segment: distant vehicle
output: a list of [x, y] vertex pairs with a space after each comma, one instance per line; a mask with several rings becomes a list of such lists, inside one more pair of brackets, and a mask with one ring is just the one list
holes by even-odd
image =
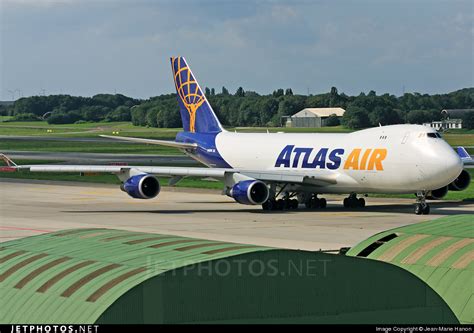
[[326, 208], [326, 200], [317, 196], [330, 193], [349, 194], [343, 201], [344, 207], [365, 207], [365, 199], [356, 195], [370, 193], [416, 193], [415, 214], [429, 214], [429, 206], [425, 199], [441, 199], [449, 190], [460, 191], [468, 187], [470, 180], [469, 173], [463, 169], [464, 164], [472, 163], [472, 159], [461, 146], [456, 153], [435, 130], [419, 125], [395, 125], [372, 128], [345, 134], [236, 133], [226, 131], [220, 123], [184, 57], [171, 58], [171, 64], [184, 131], [177, 134], [175, 141], [169, 141], [113, 136], [102, 136], [114, 139], [175, 147], [208, 167], [204, 168], [104, 165], [35, 165], [13, 166], [18, 169], [26, 169], [32, 172], [100, 172], [116, 174], [122, 182], [121, 189], [133, 198], [148, 199], [156, 197], [160, 191], [160, 185], [156, 176], [172, 176], [170, 184], [175, 184], [184, 177], [189, 176], [220, 178], [224, 180], [226, 194], [242, 204], [262, 206], [264, 210], [296, 209], [302, 203], [308, 208]]

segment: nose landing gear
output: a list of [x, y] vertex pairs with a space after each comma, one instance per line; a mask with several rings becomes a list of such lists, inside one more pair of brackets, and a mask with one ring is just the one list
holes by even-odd
[[430, 212], [430, 207], [426, 202], [426, 193], [425, 191], [421, 191], [416, 193], [417, 198], [414, 211], [416, 215], [428, 215]]

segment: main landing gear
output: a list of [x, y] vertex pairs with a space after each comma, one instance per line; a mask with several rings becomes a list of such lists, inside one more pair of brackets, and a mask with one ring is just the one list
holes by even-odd
[[327, 203], [326, 199], [317, 197], [317, 194], [314, 193], [309, 195], [305, 201], [305, 207], [308, 209], [321, 208], [325, 208], [327, 207]]
[[428, 215], [430, 212], [430, 207], [426, 202], [426, 192], [422, 191], [416, 193], [417, 198], [414, 211], [416, 215]]
[[298, 208], [299, 203], [297, 199], [292, 199], [288, 196], [283, 198], [278, 199], [274, 198], [270, 198], [264, 203], [262, 205], [263, 210], [273, 210], [271, 211], [280, 210], [294, 210]]
[[[277, 193], [273, 190], [274, 195], [272, 196], [264, 203], [262, 205], [263, 210], [277, 211], [278, 210], [293, 210], [298, 209], [300, 203], [304, 203], [305, 207], [308, 209], [322, 208], [326, 208], [327, 204], [326, 199], [322, 198], [318, 198], [316, 193], [281, 192]], [[276, 198], [281, 197], [278, 199]]]
[[363, 198], [357, 198], [357, 194], [355, 193], [351, 193], [348, 198], [345, 198], [343, 202], [344, 207], [347, 208], [361, 208], [365, 207], [365, 199]]

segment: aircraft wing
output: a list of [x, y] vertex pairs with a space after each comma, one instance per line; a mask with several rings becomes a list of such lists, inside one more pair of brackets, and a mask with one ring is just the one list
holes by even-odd
[[132, 169], [139, 171], [139, 172], [152, 174], [160, 176], [180, 176], [184, 177], [188, 176], [203, 177], [215, 177], [217, 178], [224, 177], [226, 171], [233, 171], [233, 169], [226, 169], [222, 168], [218, 169], [208, 168], [167, 167], [153, 166], [126, 166], [104, 165], [24, 165], [15, 167], [18, 169], [28, 170], [32, 172], [71, 172], [94, 173], [113, 173], [118, 174], [126, 172]]
[[327, 173], [309, 174], [293, 172], [277, 171], [263, 171], [241, 170], [226, 168], [210, 168], [188, 167], [172, 167], [150, 166], [89, 165], [46, 165], [16, 165], [12, 168], [20, 170], [27, 170], [31, 172], [67, 172], [90, 173], [106, 173], [121, 174], [133, 170], [139, 172], [151, 174], [159, 176], [184, 177], [194, 176], [195, 177], [210, 177], [223, 179], [228, 174], [240, 174], [269, 183], [288, 183], [317, 186], [324, 186], [338, 183], [336, 180], [338, 173]]
[[273, 170], [266, 171], [258, 170], [243, 170], [228, 168], [187, 167], [138, 166], [104, 165], [67, 165], [51, 164], [29, 165], [18, 165], [5, 155], [0, 153], [0, 160], [3, 160], [7, 166], [4, 171], [27, 170], [31, 172], [67, 172], [90, 173], [104, 173], [123, 174], [133, 169], [137, 172], [152, 174], [159, 176], [186, 177], [190, 176], [199, 177], [225, 178], [226, 174], [239, 174], [266, 182], [271, 183], [288, 183], [317, 186], [325, 186], [337, 183], [339, 173], [331, 171], [325, 171], [321, 170], [315, 173], [307, 174], [309, 173], [295, 171]]
[[168, 146], [176, 148], [187, 149], [195, 149], [199, 146], [195, 143], [184, 143], [173, 141], [162, 140], [150, 139], [140, 138], [128, 137], [116, 136], [100, 135], [101, 137], [118, 140], [123, 141], [150, 144]]

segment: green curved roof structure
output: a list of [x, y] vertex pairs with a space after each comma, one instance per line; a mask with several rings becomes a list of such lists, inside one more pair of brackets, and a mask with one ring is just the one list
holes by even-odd
[[364, 257], [389, 263], [400, 267], [408, 271], [424, 281], [445, 300], [461, 323], [474, 323], [474, 214], [451, 216], [386, 231], [373, 236], [347, 251], [348, 256]]
[[251, 245], [109, 229], [73, 229], [19, 239], [0, 244], [0, 323], [254, 323], [460, 323], [453, 312], [442, 298], [421, 280], [400, 267], [379, 261], [315, 252], [277, 249]]
[[[161, 235], [105, 229], [75, 229], [21, 239], [6, 243], [0, 249], [2, 299], [7, 300], [7, 304], [3, 304], [0, 316], [0, 322], [6, 322], [2, 319], [7, 317], [9, 322], [42, 322], [46, 319], [58, 322], [93, 322], [120, 296], [134, 286], [152, 277], [176, 268], [231, 255], [267, 250], [263, 247], [219, 242], [166, 235]], [[24, 307], [35, 309], [34, 313], [27, 313], [27, 321], [23, 311]]]

